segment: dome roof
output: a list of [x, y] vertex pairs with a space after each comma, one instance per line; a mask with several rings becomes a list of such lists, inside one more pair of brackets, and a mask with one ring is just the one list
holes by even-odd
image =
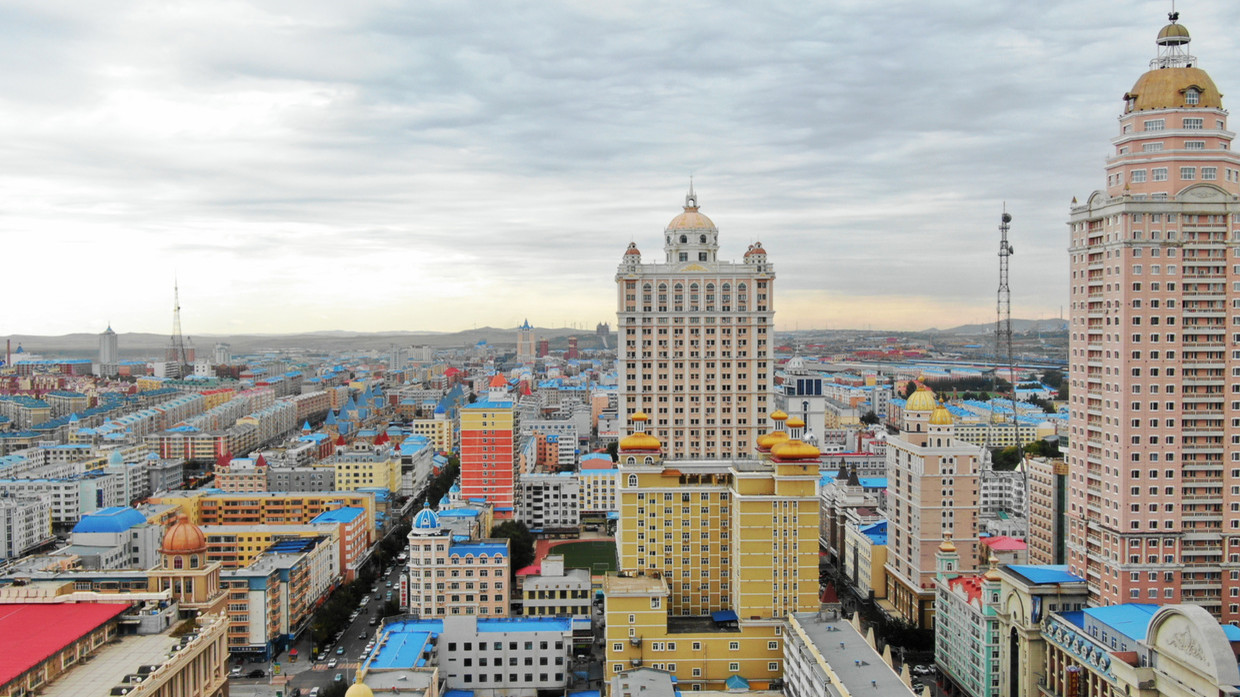
[[374, 693], [369, 687], [359, 680], [349, 687], [345, 694], [345, 697], [374, 697]]
[[649, 420], [649, 416], [642, 411], [638, 411], [630, 417], [630, 421], [645, 422]]
[[674, 218], [667, 226], [667, 232], [684, 230], [695, 231], [717, 231], [715, 224], [706, 216], [699, 212], [698, 200], [691, 187], [685, 201], [684, 212]]
[[646, 433], [634, 433], [620, 440], [618, 447], [618, 451], [654, 451], [661, 450], [661, 442], [655, 437]]
[[171, 554], [180, 554], [204, 552], [207, 546], [207, 540], [201, 528], [191, 522], [185, 513], [180, 513], [175, 523], [166, 530], [161, 545], [161, 552]]
[[940, 404], [935, 407], [929, 420], [929, 424], [934, 425], [951, 425], [954, 421], [950, 412], [944, 405]]
[[938, 548], [940, 552], [951, 553], [958, 551], [952, 540], [950, 534], [945, 534], [942, 542]]
[[75, 533], [124, 532], [136, 525], [146, 524], [146, 517], [132, 507], [107, 507], [82, 516], [72, 530]]
[[919, 385], [916, 391], [908, 398], [904, 411], [925, 412], [932, 412], [938, 405], [934, 397], [932, 392], [923, 385]]
[[1157, 38], [1156, 43], [1160, 45], [1172, 45], [1186, 43], [1190, 40], [1189, 32], [1186, 27], [1173, 21], [1173, 22], [1163, 27], [1160, 31]]
[[789, 460], [816, 459], [820, 456], [820, 452], [818, 448], [798, 440], [789, 440], [776, 444], [771, 449], [771, 455], [781, 460]]
[[756, 442], [758, 448], [764, 451], [770, 451], [774, 445], [787, 441], [789, 437], [787, 433], [781, 430], [777, 430], [770, 433], [757, 437]]
[[761, 242], [757, 242], [751, 245], [744, 255], [746, 257], [759, 254], [763, 255], [767, 254], [766, 250], [762, 246]]
[[803, 428], [805, 424], [804, 420], [796, 416], [792, 416], [786, 420], [786, 426], [790, 428]]
[[505, 377], [501, 374], [497, 374], [492, 377], [489, 383], [489, 387], [494, 388], [505, 388], [509, 385]]
[[[1194, 67], [1169, 67], [1147, 71], [1141, 76], [1133, 87], [1125, 96], [1125, 100], [1131, 100], [1131, 105], [1126, 108], [1125, 112], [1170, 108], [1222, 108], [1221, 94], [1209, 76], [1204, 70]], [[1187, 104], [1186, 93], [1192, 87], [1199, 93], [1196, 104]]]
[[624, 253], [625, 256], [635, 255], [638, 256], [641, 254], [639, 250], [636, 246], [635, 242], [630, 242], [629, 245]]
[[431, 508], [423, 507], [414, 517], [412, 523], [412, 528], [416, 530], [438, 530], [441, 526], [437, 515]]
[[769, 418], [776, 421], [784, 421], [788, 419], [788, 414], [782, 410], [777, 409], [777, 410], [769, 415]]

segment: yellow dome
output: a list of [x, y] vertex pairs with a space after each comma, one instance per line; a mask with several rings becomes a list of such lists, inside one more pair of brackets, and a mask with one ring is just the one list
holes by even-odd
[[700, 213], [697, 206], [685, 206], [684, 211], [673, 219], [667, 226], [667, 231], [690, 230], [696, 231], [717, 230], [716, 226], [710, 218]]
[[924, 386], [918, 386], [917, 390], [910, 396], [906, 402], [905, 411], [924, 412], [932, 412], [938, 405], [932, 392]]
[[655, 437], [646, 433], [634, 433], [620, 440], [618, 447], [619, 451], [640, 450], [638, 451], [661, 450], [661, 442]]
[[649, 419], [648, 415], [643, 412], [639, 411], [635, 413], [630, 417], [630, 421], [642, 421], [640, 422], [648, 421]]
[[805, 426], [805, 422], [801, 418], [794, 416], [788, 419], [786, 423], [787, 427], [792, 428], [802, 428]]
[[1159, 33], [1156, 42], [1160, 45], [1187, 43], [1190, 39], [1189, 32], [1185, 26], [1173, 22], [1162, 28]]
[[949, 410], [940, 403], [934, 410], [929, 420], [929, 425], [951, 425], [953, 422], [953, 418]]
[[769, 415], [769, 419], [777, 421], [784, 421], [788, 419], [788, 415], [786, 412], [777, 409], [777, 410]]
[[374, 697], [373, 691], [366, 685], [362, 682], [358, 681], [348, 688], [345, 694], [345, 697]]
[[760, 436], [756, 439], [756, 443], [759, 448], [764, 451], [770, 451], [774, 445], [787, 441], [789, 437], [787, 433], [781, 430], [777, 430], [767, 434]]
[[197, 553], [204, 552], [207, 547], [207, 540], [202, 530], [191, 522], [186, 514], [180, 513], [175, 523], [167, 529], [162, 541], [161, 552], [175, 554]]
[[[1131, 106], [1126, 108], [1126, 112], [1171, 108], [1222, 108], [1221, 94], [1209, 76], [1204, 70], [1194, 67], [1170, 67], [1151, 70], [1142, 75], [1131, 90], [1125, 96], [1125, 100], [1131, 100]], [[1193, 87], [1198, 93], [1197, 104], [1187, 104], [1186, 92]]]
[[771, 448], [771, 455], [779, 459], [784, 460], [817, 459], [820, 455], [819, 449], [812, 445], [803, 442], [799, 440], [788, 440], [777, 444]]
[[956, 552], [957, 548], [952, 541], [950, 534], [945, 534], [943, 540], [938, 549], [940, 552], [949, 553]]

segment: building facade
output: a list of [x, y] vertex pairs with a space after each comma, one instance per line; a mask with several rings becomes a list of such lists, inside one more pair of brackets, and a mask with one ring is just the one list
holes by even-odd
[[500, 539], [456, 541], [452, 533], [441, 525], [438, 515], [432, 509], [424, 508], [415, 515], [409, 537], [409, 558], [406, 574], [402, 577], [400, 591], [401, 606], [420, 617], [437, 618], [454, 615], [483, 615], [491, 617], [506, 617], [509, 613], [509, 580], [510, 558], [508, 541]]
[[1072, 207], [1069, 222], [1071, 275], [1068, 566], [1085, 580], [1096, 603], [1152, 602], [1197, 604], [1227, 622], [1240, 617], [1240, 448], [1240, 442], [1229, 435], [1240, 415], [1238, 339], [1228, 314], [1240, 299], [1240, 265], [1233, 264], [1240, 226], [1240, 155], [1234, 154], [1219, 90], [1188, 50], [1190, 37], [1175, 13], [1157, 37], [1157, 56], [1127, 93], [1106, 167], [1106, 186]]
[[494, 506], [498, 518], [512, 517], [515, 505], [515, 485], [518, 474], [518, 450], [519, 418], [507, 390], [507, 383], [500, 374], [492, 378], [487, 399], [476, 402], [460, 409], [460, 481], [464, 498], [470, 499], [481, 498]]
[[664, 263], [644, 263], [636, 244], [629, 244], [616, 275], [618, 298], [619, 425], [622, 432], [629, 432], [628, 419], [638, 411], [650, 415], [649, 432], [667, 446], [666, 456], [673, 459], [748, 458], [762, 417], [766, 414], [774, 367], [772, 355], [775, 274], [760, 244], [751, 245], [740, 264], [718, 260], [718, 231], [714, 223], [699, 211], [698, 198], [691, 188], [682, 213], [670, 222], [664, 233]]

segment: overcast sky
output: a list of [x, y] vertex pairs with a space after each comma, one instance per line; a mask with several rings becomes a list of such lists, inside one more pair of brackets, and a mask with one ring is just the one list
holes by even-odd
[[[760, 239], [776, 266], [777, 327], [918, 329], [995, 320], [997, 223], [1005, 201], [1011, 214], [1013, 316], [1057, 318], [1067, 299], [1066, 219], [1070, 200], [1098, 189], [1123, 94], [1147, 68], [1170, 3], [1085, 0], [658, 2], [168, 2], [62, 2], [7, 0], [0, 5], [0, 284], [0, 335], [104, 330], [170, 332], [173, 279], [178, 278], [186, 334], [327, 330], [456, 330], [470, 327], [615, 323], [615, 267], [630, 240], [650, 259], [661, 258], [661, 231], [679, 211], [692, 173], [703, 210], [720, 227], [721, 257], [739, 259], [749, 243]], [[1226, 97], [1240, 92], [1240, 1], [1180, 2], [1194, 52]]]

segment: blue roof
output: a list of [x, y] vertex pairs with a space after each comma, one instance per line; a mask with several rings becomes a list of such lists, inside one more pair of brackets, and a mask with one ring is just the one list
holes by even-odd
[[1240, 627], [1229, 624], [1223, 624], [1221, 625], [1229, 642], [1235, 642], [1240, 641]]
[[748, 690], [750, 686], [748, 681], [739, 675], [732, 675], [726, 679], [725, 684], [729, 690]]
[[512, 408], [514, 403], [511, 401], [495, 401], [489, 400], [481, 400], [468, 405], [462, 408], [465, 409], [477, 410], [484, 409], [508, 409]]
[[412, 521], [411, 528], [419, 530], [432, 530], [439, 529], [441, 526], [435, 511], [427, 507], [422, 507], [414, 517]]
[[448, 552], [450, 556], [454, 555], [465, 556], [471, 555], [478, 556], [485, 554], [489, 556], [508, 556], [508, 548], [506, 544], [496, 543], [472, 542], [461, 542], [450, 546]]
[[1069, 572], [1067, 565], [1008, 565], [1006, 568], [1020, 575], [1032, 583], [1037, 584], [1076, 583], [1085, 582], [1083, 578]]
[[881, 520], [859, 528], [859, 532], [867, 536], [873, 545], [886, 545], [888, 537], [888, 521]]
[[716, 611], [711, 613], [712, 620], [716, 622], [725, 622], [738, 621], [739, 618], [736, 612], [731, 610], [724, 610], [720, 611]]
[[451, 689], [453, 690], [448, 690], [444, 693], [444, 697], [473, 697], [475, 693], [472, 691], [467, 690]]
[[509, 618], [477, 619], [477, 629], [478, 633], [489, 632], [495, 633], [500, 632], [555, 631], [572, 631], [572, 622], [571, 618], [547, 617], [543, 618]]
[[1114, 629], [1119, 633], [1135, 641], [1144, 641], [1148, 633], [1148, 627], [1154, 615], [1162, 606], [1155, 604], [1128, 603], [1119, 605], [1095, 607], [1082, 610], [1085, 615]]
[[82, 516], [73, 529], [74, 533], [123, 532], [137, 525], [145, 524], [147, 521], [145, 516], [133, 508], [127, 507], [108, 507]]
[[430, 650], [429, 645], [430, 640], [442, 632], [442, 621], [426, 620], [388, 622], [382, 635], [383, 640], [372, 654], [368, 663], [369, 668], [409, 668], [418, 665], [423, 653]]
[[365, 509], [358, 507], [344, 507], [342, 508], [323, 512], [310, 521], [312, 523], [335, 523], [350, 522], [354, 520], [359, 516], [365, 514]]
[[863, 488], [872, 489], [886, 489], [888, 484], [887, 477], [859, 477], [859, 481]]

